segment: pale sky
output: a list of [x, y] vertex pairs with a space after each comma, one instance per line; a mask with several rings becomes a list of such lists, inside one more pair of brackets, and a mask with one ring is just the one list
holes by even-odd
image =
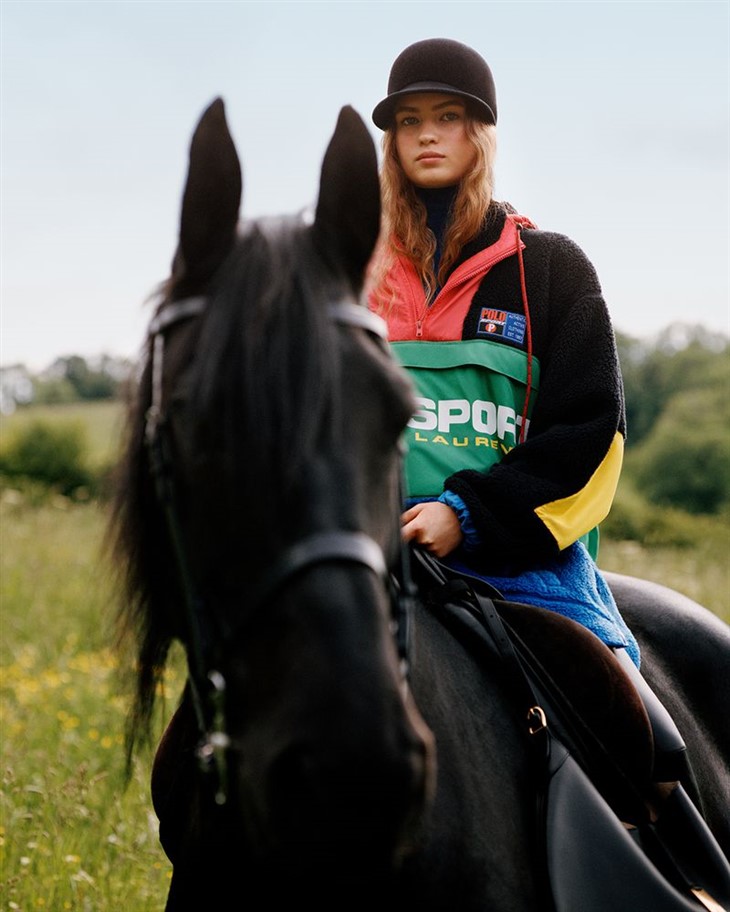
[[373, 106], [385, 95], [389, 68], [401, 49], [422, 38], [450, 37], [472, 45], [489, 62], [495, 78], [499, 110], [496, 193], [543, 228], [568, 234], [585, 250], [597, 269], [616, 328], [638, 338], [652, 335], [678, 320], [730, 335], [729, 232], [730, 1], [692, 0], [450, 2], [343, 2], [203, 0], [1, 0], [1, 260], [0, 365], [22, 362], [36, 370], [67, 354], [137, 356], [150, 314], [145, 300], [166, 275], [173, 252], [190, 135], [201, 112], [215, 96], [223, 97], [244, 170], [244, 217], [295, 212], [315, 201], [321, 159], [342, 105], [354, 105], [379, 143], [380, 134], [369, 119]]

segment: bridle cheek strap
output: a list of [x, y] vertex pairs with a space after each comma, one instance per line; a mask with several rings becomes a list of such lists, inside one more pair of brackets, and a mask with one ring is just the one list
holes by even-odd
[[[150, 468], [166, 520], [184, 596], [187, 632], [188, 677], [197, 722], [202, 739], [196, 753], [205, 770], [214, 765], [218, 773], [215, 799], [218, 804], [225, 804], [227, 779], [226, 758], [229, 740], [225, 730], [225, 680], [219, 672], [210, 666], [204, 648], [202, 606], [192, 578], [178, 515], [171, 463], [172, 459], [165, 424], [162, 389], [165, 331], [174, 324], [201, 315], [207, 306], [206, 297], [192, 297], [166, 304], [156, 315], [149, 328], [151, 344], [151, 401], [146, 417], [145, 437], [150, 457]], [[364, 532], [341, 530], [314, 533], [290, 546], [248, 594], [253, 612], [261, 607], [283, 588], [293, 577], [318, 564], [336, 562], [359, 564], [375, 574], [387, 593], [392, 591], [392, 582], [381, 547]], [[384, 321], [361, 305], [345, 300], [329, 305], [329, 314], [335, 322], [362, 329], [386, 343], [388, 330]], [[408, 624], [413, 591], [409, 573], [405, 573], [404, 585], [393, 600], [393, 623], [404, 682], [406, 687]], [[404, 547], [402, 571], [406, 569], [407, 563]]]

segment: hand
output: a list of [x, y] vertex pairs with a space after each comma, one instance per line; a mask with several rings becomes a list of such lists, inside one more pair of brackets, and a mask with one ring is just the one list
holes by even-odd
[[456, 514], [452, 508], [439, 501], [418, 503], [403, 513], [401, 518], [402, 526], [402, 537], [405, 542], [415, 541], [436, 557], [443, 558], [460, 545], [463, 539], [463, 534]]

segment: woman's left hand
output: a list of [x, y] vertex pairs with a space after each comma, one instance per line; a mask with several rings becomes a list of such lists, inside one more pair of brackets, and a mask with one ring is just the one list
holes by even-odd
[[417, 504], [402, 514], [402, 537], [405, 542], [413, 541], [422, 546], [436, 557], [443, 558], [460, 545], [463, 539], [463, 534], [456, 514], [452, 508], [438, 500]]

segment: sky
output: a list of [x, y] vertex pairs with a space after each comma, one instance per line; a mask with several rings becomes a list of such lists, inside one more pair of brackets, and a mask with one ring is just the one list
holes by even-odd
[[404, 47], [423, 38], [448, 37], [470, 44], [488, 61], [495, 78], [499, 111], [495, 193], [545, 229], [567, 234], [581, 246], [596, 267], [616, 330], [637, 338], [652, 337], [677, 321], [730, 335], [730, 0], [558, 0], [363, 2], [196, 0], [0, 0], [0, 366], [21, 363], [36, 371], [65, 355], [137, 357], [143, 342], [155, 287], [166, 277], [174, 250], [190, 137], [201, 113], [214, 98], [222, 96], [244, 171], [243, 218], [296, 212], [316, 202], [321, 161], [342, 105], [353, 105], [380, 144], [369, 114], [385, 94], [391, 63]]

